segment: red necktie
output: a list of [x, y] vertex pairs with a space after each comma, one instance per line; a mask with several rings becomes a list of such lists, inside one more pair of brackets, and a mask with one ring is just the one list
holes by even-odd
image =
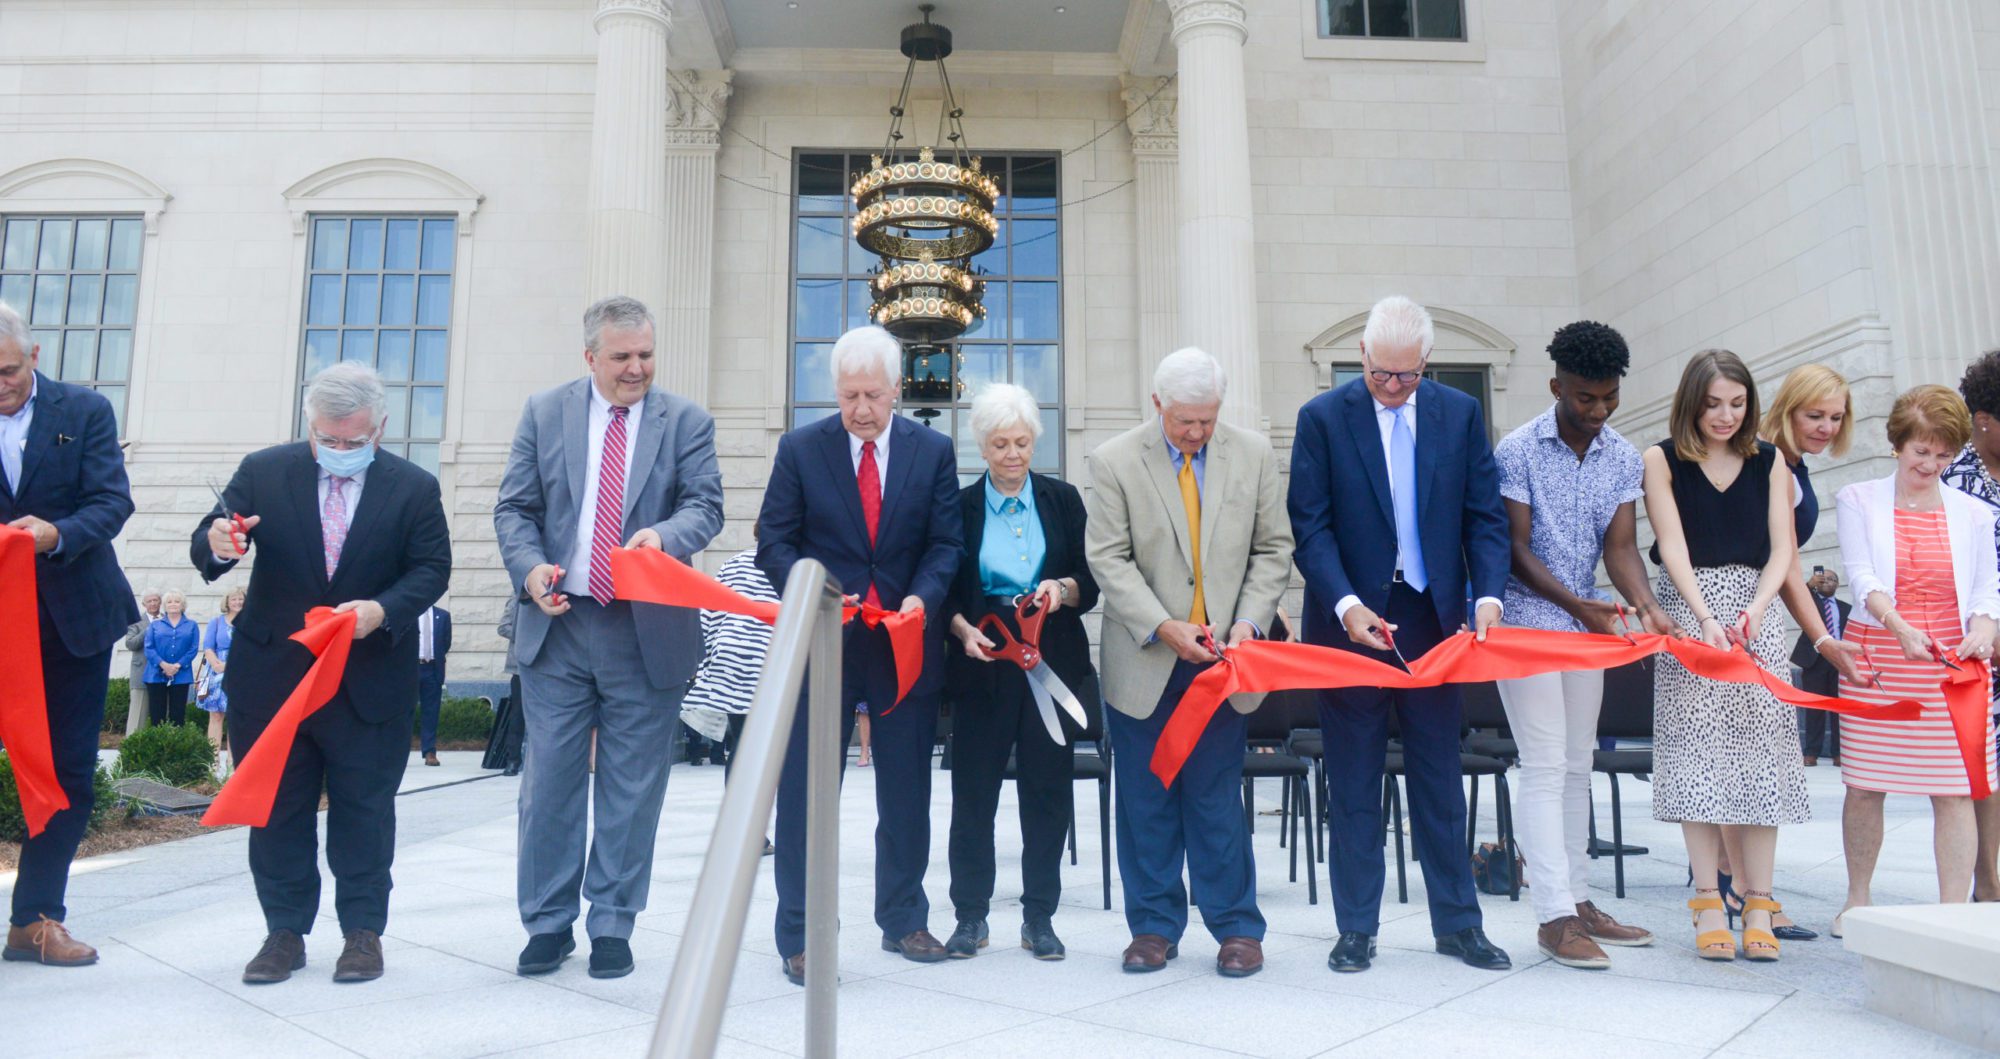
[[614, 599], [610, 555], [621, 543], [627, 438], [626, 433], [627, 407], [613, 405], [603, 441], [598, 489], [596, 500], [588, 582], [591, 597], [603, 605]]
[[[878, 465], [875, 456], [875, 443], [871, 440], [863, 442], [857, 480], [864, 520], [871, 548], [875, 545], [879, 522], [882, 494]], [[867, 603], [877, 606], [881, 605], [872, 579], [865, 599]]]

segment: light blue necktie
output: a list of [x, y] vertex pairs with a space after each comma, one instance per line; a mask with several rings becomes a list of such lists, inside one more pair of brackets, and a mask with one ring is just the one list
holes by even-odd
[[1418, 522], [1414, 440], [1406, 415], [1406, 405], [1392, 410], [1391, 457], [1392, 468], [1391, 485], [1396, 526], [1399, 558], [1403, 580], [1419, 592], [1424, 591], [1428, 580], [1423, 558]]

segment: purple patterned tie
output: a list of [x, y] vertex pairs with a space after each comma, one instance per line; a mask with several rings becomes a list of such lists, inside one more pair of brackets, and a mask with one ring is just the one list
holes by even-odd
[[604, 436], [595, 509], [588, 584], [591, 596], [601, 604], [607, 604], [615, 598], [610, 566], [610, 553], [621, 544], [627, 439], [626, 421], [628, 407], [614, 405]]
[[322, 506], [322, 531], [324, 546], [326, 575], [331, 580], [337, 567], [349, 525], [349, 517], [343, 487], [354, 479], [346, 477], [330, 476], [326, 496]]

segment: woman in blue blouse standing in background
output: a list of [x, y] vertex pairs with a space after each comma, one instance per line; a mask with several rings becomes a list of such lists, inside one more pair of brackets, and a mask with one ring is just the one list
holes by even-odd
[[193, 667], [201, 642], [199, 625], [185, 616], [186, 599], [180, 591], [168, 591], [162, 597], [163, 616], [153, 621], [145, 633], [144, 648], [147, 661], [145, 680], [148, 687], [149, 722], [155, 725], [166, 722], [178, 725], [185, 723], [186, 705], [193, 676]]
[[245, 604], [246, 590], [238, 585], [225, 595], [220, 613], [208, 622], [203, 635], [203, 656], [205, 671], [196, 697], [200, 707], [209, 713], [208, 732], [210, 742], [221, 749], [224, 732], [224, 715], [227, 709], [227, 696], [223, 686], [223, 678], [233, 641], [233, 622]]

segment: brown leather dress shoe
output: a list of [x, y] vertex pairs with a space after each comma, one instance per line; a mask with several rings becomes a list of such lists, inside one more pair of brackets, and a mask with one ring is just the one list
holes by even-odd
[[1260, 971], [1263, 967], [1263, 955], [1259, 939], [1242, 936], [1231, 936], [1222, 940], [1217, 960], [1217, 972], [1224, 977], [1247, 977]]
[[1539, 926], [1537, 934], [1538, 946], [1541, 952], [1563, 966], [1587, 969], [1607, 969], [1610, 965], [1609, 958], [1587, 933], [1583, 920], [1578, 916], [1563, 916]]
[[336, 964], [333, 980], [340, 983], [370, 981], [381, 977], [384, 969], [380, 936], [372, 931], [358, 929], [346, 932], [344, 949]]
[[293, 972], [303, 968], [306, 963], [304, 939], [294, 931], [280, 929], [269, 933], [258, 953], [246, 966], [241, 979], [246, 984], [271, 984], [287, 980]]
[[1577, 914], [1590, 938], [1602, 945], [1633, 947], [1650, 946], [1655, 938], [1650, 932], [1642, 928], [1621, 924], [1588, 900], [1576, 906]]
[[424, 754], [424, 764], [427, 766], [439, 766], [441, 763], [435, 752]]
[[1148, 973], [1163, 969], [1167, 961], [1178, 956], [1178, 946], [1159, 934], [1138, 934], [1123, 952], [1123, 971], [1130, 973]]
[[24, 927], [10, 925], [4, 949], [0, 953], [8, 961], [36, 962], [47, 966], [82, 966], [97, 963], [98, 955], [94, 948], [73, 938], [61, 922], [43, 915], [36, 923]]
[[882, 950], [898, 953], [910, 961], [922, 963], [942, 962], [949, 957], [944, 945], [926, 929], [920, 929], [898, 939], [882, 938]]
[[801, 986], [805, 984], [806, 955], [802, 952], [782, 959], [783, 973], [792, 984]]

